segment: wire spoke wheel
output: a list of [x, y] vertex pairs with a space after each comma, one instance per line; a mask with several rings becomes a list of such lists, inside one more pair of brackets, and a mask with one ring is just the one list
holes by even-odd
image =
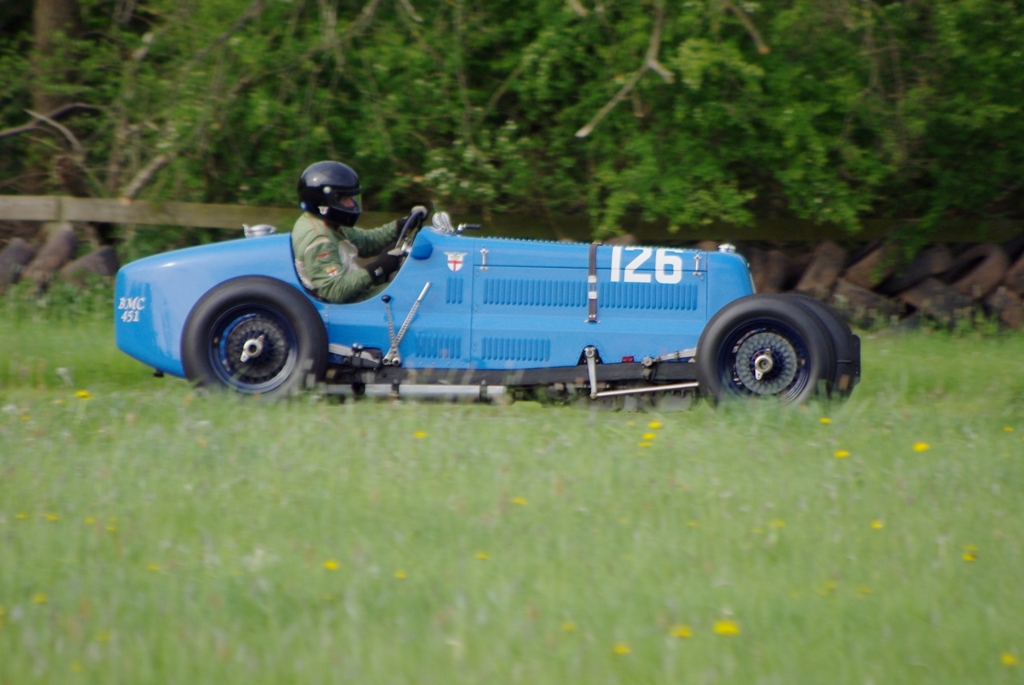
[[227, 311], [212, 328], [209, 349], [211, 366], [220, 380], [227, 386], [246, 394], [257, 394], [269, 392], [280, 386], [293, 373], [297, 360], [297, 336], [290, 323], [278, 313], [263, 307], [241, 307], [236, 310]]
[[289, 284], [265, 277], [242, 277], [224, 283], [208, 293], [197, 303], [187, 320], [182, 340], [182, 358], [186, 377], [202, 385], [229, 389], [242, 394], [275, 397], [286, 397], [310, 388], [323, 378], [327, 359], [326, 331], [322, 319], [308, 297]]
[[772, 295], [752, 295], [729, 303], [713, 316], [702, 333], [697, 350], [697, 377], [703, 394], [714, 402], [736, 397], [773, 397], [785, 403], [802, 403], [818, 393], [827, 395], [829, 379], [835, 365], [835, 347], [828, 330], [815, 313], [791, 299]]
[[735, 392], [756, 395], [777, 395], [789, 400], [799, 395], [807, 382], [808, 355], [806, 347], [794, 332], [783, 330], [776, 324], [765, 328], [754, 325], [749, 329], [738, 331], [735, 336], [736, 340], [723, 349], [723, 358], [720, 362], [723, 380], [729, 382]]

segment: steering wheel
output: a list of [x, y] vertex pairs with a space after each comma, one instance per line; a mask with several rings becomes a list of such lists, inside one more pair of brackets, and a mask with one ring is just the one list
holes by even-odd
[[408, 217], [403, 226], [396, 241], [396, 246], [393, 253], [405, 258], [411, 252], [413, 243], [416, 235], [427, 217], [427, 213], [414, 212]]

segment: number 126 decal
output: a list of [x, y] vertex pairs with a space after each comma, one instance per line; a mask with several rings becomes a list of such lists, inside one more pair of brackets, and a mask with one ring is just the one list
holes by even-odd
[[[651, 273], [637, 273], [654, 253], [654, 278], [658, 283], [667, 284], [681, 283], [684, 271], [683, 258], [679, 253], [683, 251], [667, 248], [660, 248], [656, 250], [645, 247], [632, 247], [614, 246], [612, 251], [611, 268], [611, 282], [644, 283], [651, 283]], [[625, 255], [627, 259], [632, 258], [623, 269], [624, 255], [625, 251], [639, 253], [634, 257], [630, 255]], [[699, 269], [700, 253], [694, 255], [694, 270]]]

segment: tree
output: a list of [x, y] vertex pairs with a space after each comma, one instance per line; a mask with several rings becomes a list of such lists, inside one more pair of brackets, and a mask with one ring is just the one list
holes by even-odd
[[81, 35], [82, 24], [78, 0], [34, 0], [33, 11], [33, 29], [35, 68], [41, 75], [33, 89], [33, 105], [36, 112], [46, 114], [69, 102], [68, 96], [49, 86], [66, 81], [70, 76], [71, 69], [68, 59], [70, 42]]

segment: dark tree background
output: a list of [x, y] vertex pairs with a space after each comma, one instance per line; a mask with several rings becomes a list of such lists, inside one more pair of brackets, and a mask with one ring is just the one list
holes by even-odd
[[[296, 176], [307, 163], [324, 158], [344, 159], [360, 169], [370, 209], [397, 210], [424, 200], [453, 211], [527, 214], [552, 223], [565, 214], [587, 216], [597, 235], [615, 233], [633, 216], [664, 221], [667, 230], [719, 221], [747, 224], [766, 218], [799, 218], [856, 230], [866, 218], [905, 219], [921, 233], [948, 219], [1021, 219], [1024, 212], [1024, 123], [1024, 10], [1012, 0], [700, 0], [685, 3], [660, 0], [36, 0], [31, 8], [15, 0], [0, 0], [0, 191], [292, 205]], [[193, 239], [180, 232], [160, 234], [165, 243]]]

